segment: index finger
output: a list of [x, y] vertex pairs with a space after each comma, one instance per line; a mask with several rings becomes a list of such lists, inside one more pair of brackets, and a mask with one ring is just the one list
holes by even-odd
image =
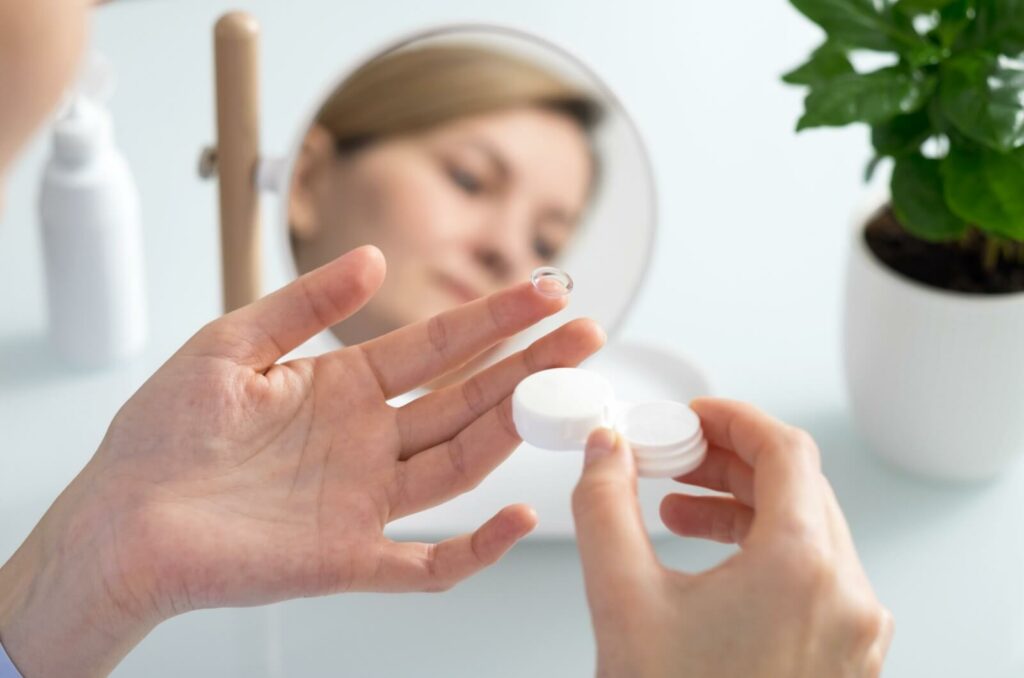
[[755, 518], [751, 530], [751, 536], [766, 529], [796, 529], [824, 530], [826, 526], [819, 453], [816, 446], [808, 434], [775, 419], [750, 404], [720, 399], [701, 398], [690, 404], [700, 417], [705, 437], [711, 445], [733, 451], [753, 469]]
[[498, 292], [420, 322], [399, 329], [359, 345], [377, 378], [385, 397], [390, 398], [409, 391], [464, 364], [488, 348], [564, 308], [567, 302], [566, 298], [549, 298], [537, 291], [531, 283], [526, 282]]
[[373, 296], [383, 280], [385, 268], [384, 256], [374, 246], [365, 246], [352, 250], [315, 270], [301, 276], [282, 288], [214, 321], [194, 336], [183, 349], [187, 353], [217, 356], [229, 359], [258, 371], [266, 370], [282, 357], [319, 332], [345, 319], [360, 309]]

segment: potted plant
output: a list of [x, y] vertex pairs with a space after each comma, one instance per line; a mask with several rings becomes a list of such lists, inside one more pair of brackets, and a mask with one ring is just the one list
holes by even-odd
[[[810, 88], [797, 130], [862, 122], [870, 126], [874, 154], [866, 169], [869, 177], [882, 159], [891, 159], [890, 200], [857, 225], [849, 255], [844, 317], [844, 363], [853, 416], [871, 447], [883, 457], [907, 469], [930, 476], [954, 479], [990, 478], [1024, 453], [1024, 0], [790, 0], [795, 7], [824, 30], [827, 37], [804, 64], [782, 77], [785, 82]], [[887, 53], [892, 63], [866, 72], [850, 56], [862, 50]]]

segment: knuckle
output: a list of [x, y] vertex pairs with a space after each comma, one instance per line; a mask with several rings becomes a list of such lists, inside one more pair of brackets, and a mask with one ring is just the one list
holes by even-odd
[[732, 543], [737, 541], [738, 529], [736, 517], [734, 514], [728, 514], [723, 512], [713, 514], [710, 521], [709, 528], [710, 537], [716, 541], [724, 543]]
[[511, 403], [511, 400], [506, 400], [500, 407], [496, 408], [497, 415], [502, 428], [510, 438], [515, 441], [521, 440], [514, 421]]
[[[493, 548], [489, 548], [492, 540], [486, 539], [483, 532], [479, 530], [472, 534], [469, 541], [469, 547], [470, 553], [475, 564], [470, 573], [493, 564], [499, 558], [499, 554], [495, 552]], [[465, 572], [462, 574], [469, 574]]]
[[856, 605], [848, 613], [845, 627], [841, 626], [845, 634], [851, 656], [861, 667], [864, 675], [871, 676], [879, 676], [883, 665], [889, 642], [888, 636], [891, 628], [891, 617], [885, 608], [876, 603], [869, 605]]
[[536, 343], [526, 348], [522, 353], [523, 365], [527, 374], [533, 374], [543, 369], [542, 365], [537, 355], [537, 350]]
[[828, 550], [817, 541], [794, 539], [789, 541], [788, 545], [784, 546], [785, 551], [782, 560], [783, 578], [797, 595], [807, 598], [817, 598], [836, 586], [837, 572], [834, 560]]
[[871, 606], [858, 609], [851, 614], [850, 625], [851, 637], [858, 647], [869, 647], [875, 644], [882, 635], [885, 624], [885, 617], [880, 606]]
[[459, 485], [468, 485], [470, 482], [467, 472], [466, 463], [465, 446], [461, 438], [457, 436], [451, 440], [447, 446], [447, 450], [451, 467], [454, 471], [459, 480]]
[[779, 516], [776, 528], [780, 546], [795, 557], [806, 559], [810, 567], [821, 561], [831, 562], [832, 553], [828, 536], [824, 533], [822, 526], [822, 515], [820, 511], [808, 509], [804, 510], [794, 510], [789, 511], [784, 515]]
[[802, 550], [801, 557], [804, 571], [807, 575], [807, 579], [811, 582], [831, 581], [834, 577], [836, 572], [833, 560], [827, 549], [817, 542], [811, 542]]
[[427, 328], [429, 340], [432, 348], [438, 353], [443, 355], [447, 353], [449, 344], [449, 340], [447, 324], [442, 314], [431, 318], [428, 322]]
[[507, 312], [500, 302], [502, 297], [493, 295], [487, 298], [486, 302], [488, 314], [493, 328], [498, 330], [502, 330], [511, 325]]
[[297, 283], [313, 318], [320, 327], [327, 327], [332, 326], [340, 314], [340, 310], [332, 298], [321, 290], [314, 287], [307, 278], [299, 278]]
[[788, 432], [787, 439], [791, 448], [798, 453], [805, 455], [809, 459], [816, 462], [819, 461], [820, 454], [816, 442], [809, 432], [803, 429], [796, 427], [790, 427]]
[[426, 584], [423, 590], [426, 592], [443, 592], [451, 589], [453, 583], [446, 573], [441, 560], [440, 549], [438, 544], [427, 544], [424, 560], [426, 572]]
[[865, 663], [864, 672], [867, 678], [880, 678], [882, 672], [884, 657], [880, 652], [873, 652], [868, 658]]
[[887, 647], [895, 632], [895, 618], [891, 611], [886, 607], [882, 605], [881, 610], [883, 618], [883, 628], [882, 633], [885, 647]]
[[872, 645], [869, 651], [866, 662], [866, 673], [872, 678], [877, 678], [881, 675], [883, 666], [894, 631], [893, 617], [889, 610], [883, 607], [881, 610], [882, 621], [880, 635]]
[[465, 381], [461, 387], [462, 395], [465, 403], [470, 412], [475, 416], [480, 416], [486, 408], [486, 396], [478, 378], [474, 377]]

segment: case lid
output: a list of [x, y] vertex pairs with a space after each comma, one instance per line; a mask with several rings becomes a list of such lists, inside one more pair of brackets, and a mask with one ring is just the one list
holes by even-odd
[[699, 417], [686, 404], [668, 400], [658, 400], [629, 405], [617, 404], [611, 383], [601, 375], [587, 369], [557, 368], [533, 374], [520, 383], [513, 395], [513, 419], [520, 436], [529, 444], [547, 450], [582, 450], [591, 431], [600, 427], [613, 427], [627, 440], [634, 454], [639, 474], [646, 477], [669, 477], [681, 475], [696, 467], [705, 457], [707, 446], [702, 434]]
[[513, 393], [513, 420], [521, 437], [537, 447], [550, 450], [582, 450], [587, 438], [593, 430], [610, 424], [611, 416], [610, 409], [615, 399], [610, 383], [601, 375], [587, 370], [568, 368], [557, 368], [536, 373], [522, 381]]

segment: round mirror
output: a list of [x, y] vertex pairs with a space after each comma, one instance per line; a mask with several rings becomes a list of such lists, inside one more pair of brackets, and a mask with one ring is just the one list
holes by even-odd
[[569, 309], [501, 347], [467, 370], [479, 369], [575, 316], [593, 317], [611, 334], [623, 319], [643, 279], [653, 241], [655, 206], [652, 172], [641, 139], [621, 104], [602, 82], [578, 60], [540, 39], [500, 27], [459, 27], [417, 34], [373, 55], [333, 85], [300, 132], [287, 163], [279, 218], [286, 276], [307, 272], [358, 246], [372, 243], [383, 251], [389, 268], [381, 290], [361, 311], [317, 339], [333, 345], [357, 343], [527, 279], [539, 267], [557, 267], [572, 275], [574, 286]]

